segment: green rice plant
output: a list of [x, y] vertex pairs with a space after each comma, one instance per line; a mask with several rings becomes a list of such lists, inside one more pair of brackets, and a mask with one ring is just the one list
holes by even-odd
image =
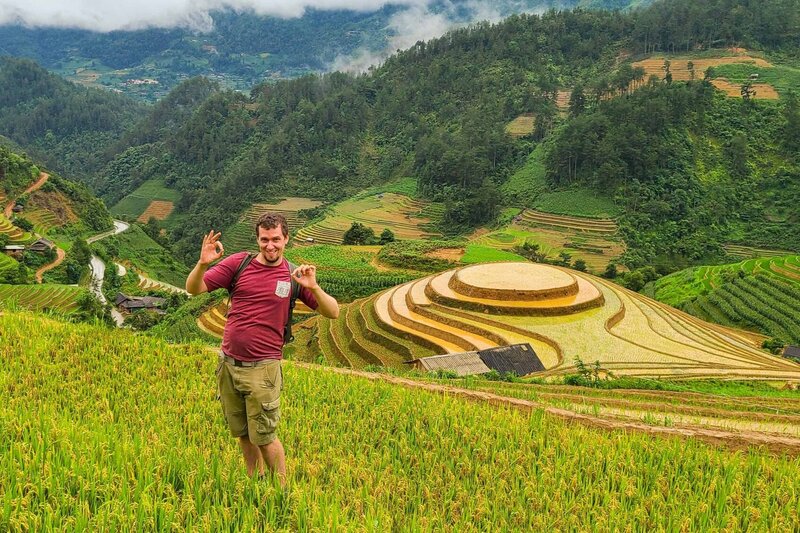
[[[6, 398], [0, 405], [0, 530], [21, 531], [76, 530], [220, 531], [237, 530], [501, 531], [508, 530], [752, 530], [791, 531], [799, 529], [800, 464], [792, 458], [766, 454], [758, 448], [734, 452], [692, 440], [589, 428], [555, 419], [539, 409], [527, 412], [330, 372], [286, 364], [280, 436], [288, 453], [288, 488], [283, 492], [269, 480], [247, 479], [236, 442], [229, 435], [214, 395], [215, 355], [200, 345], [169, 346], [158, 339], [86, 325], [70, 325], [24, 313], [0, 314], [1, 355], [0, 384]], [[513, 391], [531, 385], [496, 383]]]

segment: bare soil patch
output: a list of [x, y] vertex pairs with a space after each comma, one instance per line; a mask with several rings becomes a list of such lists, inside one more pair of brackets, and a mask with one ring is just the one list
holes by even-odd
[[71, 206], [69, 201], [62, 193], [57, 191], [51, 192], [35, 191], [31, 195], [27, 205], [32, 209], [39, 209], [47, 211], [53, 214], [57, 223], [59, 226], [77, 222], [78, 218]]
[[443, 248], [441, 249], [434, 250], [426, 253], [425, 256], [433, 258], [456, 262], [463, 256], [465, 252], [465, 248]]
[[169, 216], [174, 208], [173, 201], [153, 200], [147, 208], [137, 219], [137, 221], [145, 223], [151, 218], [155, 218], [157, 220], [164, 220]]

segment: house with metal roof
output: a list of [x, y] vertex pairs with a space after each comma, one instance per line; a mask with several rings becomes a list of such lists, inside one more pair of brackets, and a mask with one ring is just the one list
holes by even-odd
[[523, 376], [546, 370], [529, 342], [476, 351], [439, 355], [416, 359], [406, 363], [417, 369], [429, 372], [435, 372], [439, 370], [454, 372], [457, 376], [484, 374], [494, 370], [500, 373], [512, 373], [518, 376]]

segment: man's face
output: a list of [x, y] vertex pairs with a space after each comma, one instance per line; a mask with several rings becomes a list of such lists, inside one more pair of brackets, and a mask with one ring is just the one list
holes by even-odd
[[283, 251], [288, 242], [288, 236], [284, 237], [280, 227], [265, 229], [259, 226], [258, 231], [258, 243], [260, 251], [266, 261], [267, 264], [275, 264], [281, 260]]

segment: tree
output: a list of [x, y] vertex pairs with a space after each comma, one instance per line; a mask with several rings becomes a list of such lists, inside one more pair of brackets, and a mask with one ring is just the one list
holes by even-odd
[[343, 244], [367, 245], [376, 243], [376, 239], [374, 230], [358, 222], [353, 222], [350, 228], [344, 233]]
[[382, 245], [395, 241], [395, 234], [389, 229], [387, 228], [383, 230], [380, 236], [379, 244]]
[[577, 116], [584, 111], [586, 104], [586, 99], [583, 86], [579, 84], [574, 87], [569, 100], [569, 112], [572, 117]]
[[695, 68], [694, 62], [690, 60], [690, 61], [687, 62], [687, 68], [689, 72], [691, 81], [695, 81], [695, 73], [694, 66]]
[[615, 279], [618, 275], [618, 271], [616, 263], [610, 262], [607, 266], [602, 276], [603, 277], [609, 279]]
[[751, 99], [756, 95], [756, 92], [753, 88], [753, 83], [749, 80], [742, 84], [740, 91], [742, 98], [746, 103], [750, 103]]
[[583, 259], [576, 259], [574, 262], [573, 267], [574, 269], [582, 272], [586, 272], [587, 269], [585, 260]]

